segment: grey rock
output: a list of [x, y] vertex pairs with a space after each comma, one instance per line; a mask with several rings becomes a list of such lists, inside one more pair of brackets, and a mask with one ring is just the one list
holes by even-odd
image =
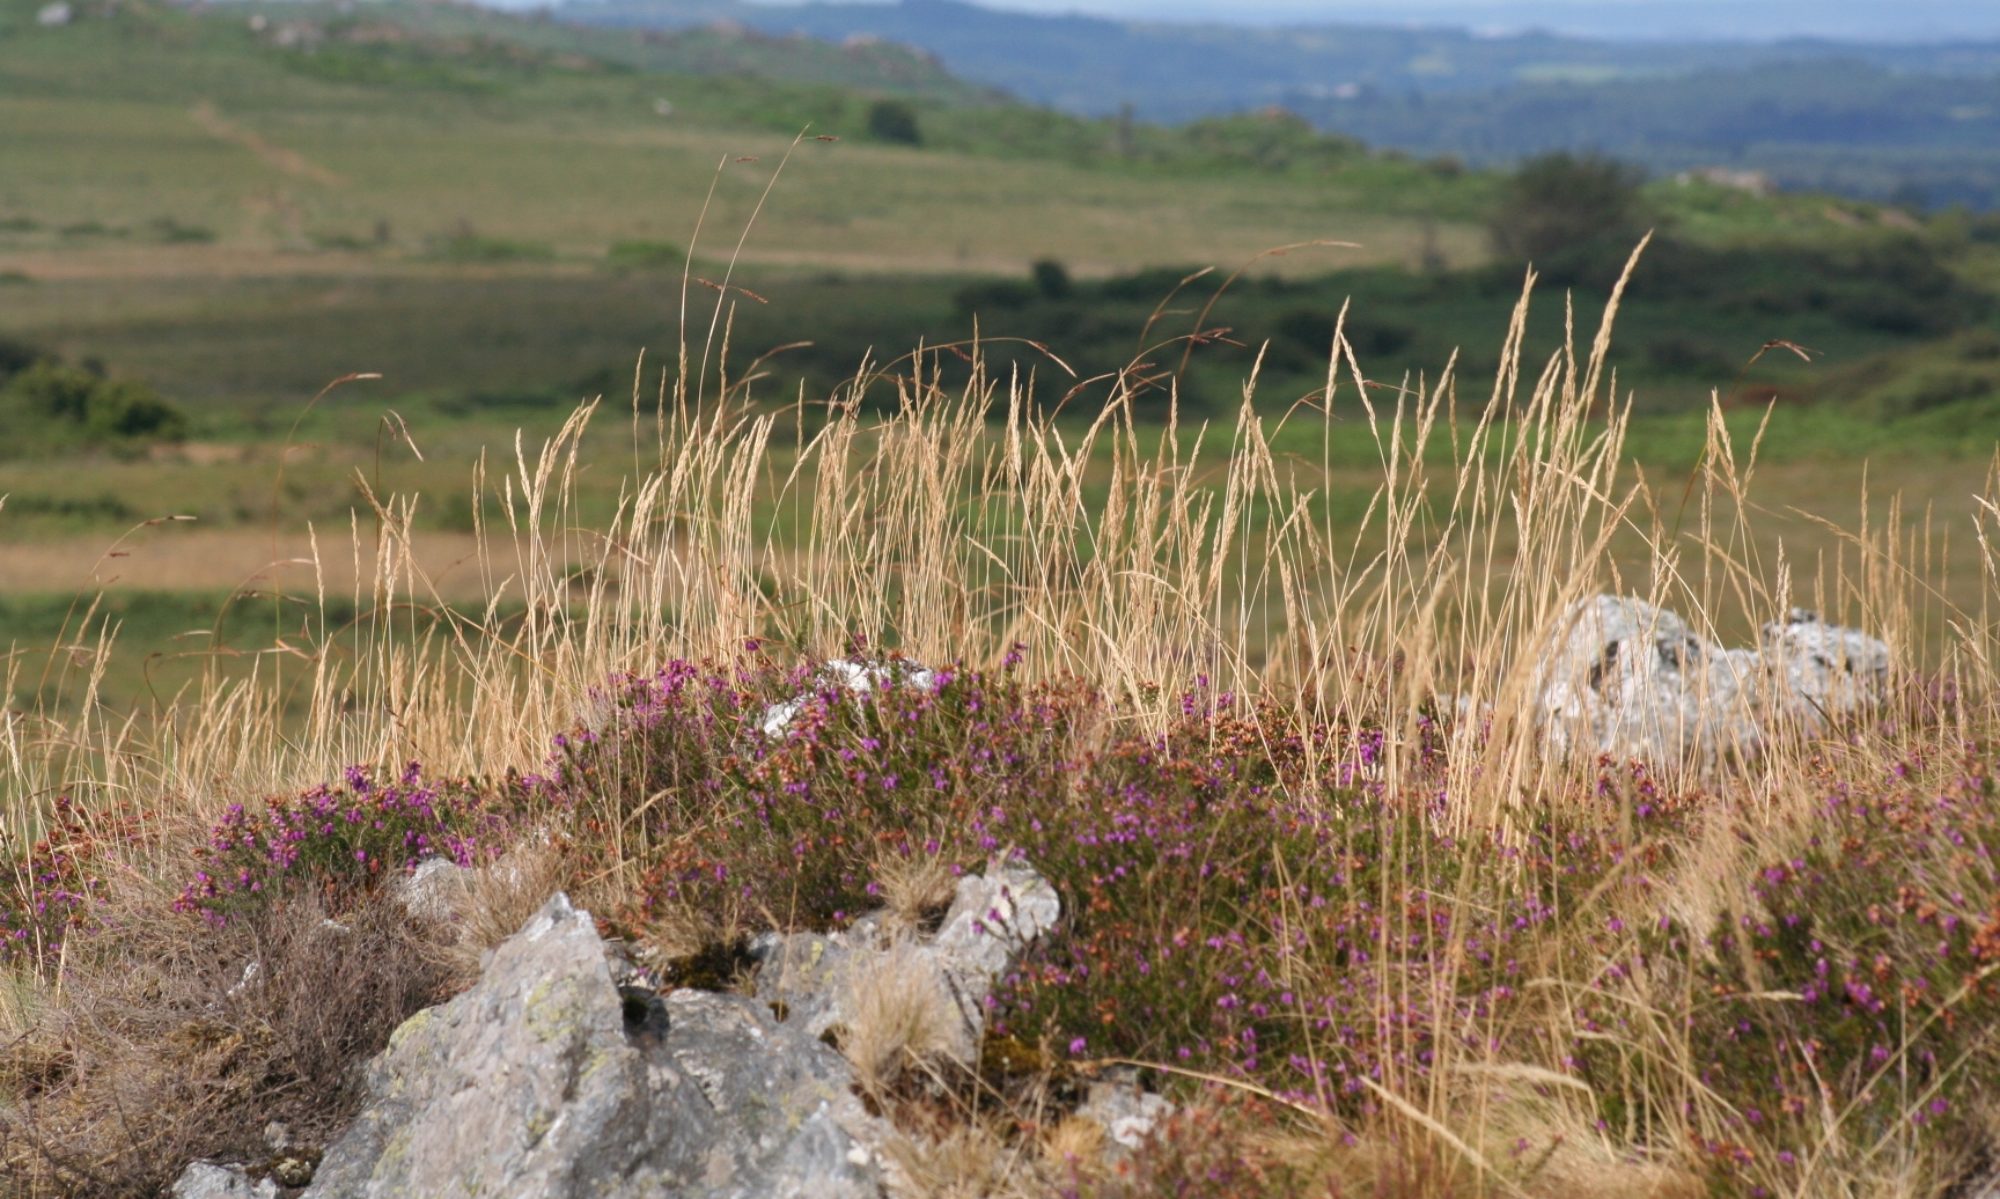
[[198, 1161], [189, 1165], [176, 1180], [170, 1191], [171, 1199], [277, 1199], [278, 1186], [268, 1178], [252, 1183], [241, 1165], [222, 1165]]
[[1633, 598], [1598, 595], [1571, 607], [1535, 669], [1532, 692], [1536, 718], [1548, 743], [1559, 753], [1604, 754], [1653, 762], [1688, 761], [1705, 768], [1759, 751], [1780, 724], [1813, 733], [1880, 700], [1891, 657], [1887, 645], [1859, 631], [1825, 624], [1809, 612], [1795, 610], [1786, 621], [1766, 626], [1757, 648], [1723, 648], [1695, 635], [1677, 614]]
[[856, 979], [855, 962], [872, 958], [877, 947], [866, 941], [857, 946], [852, 933], [766, 933], [752, 940], [749, 952], [758, 962], [754, 995], [787, 1023], [815, 1038], [852, 1019], [851, 990]]
[[397, 898], [412, 916], [441, 923], [456, 919], [465, 894], [465, 869], [449, 858], [435, 856], [424, 859], [416, 867], [393, 884]]
[[1795, 715], [1817, 731], [1829, 722], [1877, 703], [1887, 687], [1892, 657], [1886, 644], [1857, 630], [1826, 624], [1812, 611], [1794, 608], [1785, 621], [1766, 625], [1762, 631], [1765, 657], [1780, 680], [1779, 692]]
[[682, 991], [665, 997], [614, 982], [592, 920], [559, 894], [492, 954], [478, 985], [447, 1003], [427, 1010], [402, 1025], [367, 1070], [368, 1100], [356, 1121], [327, 1152], [308, 1195], [324, 1199], [482, 1194], [610, 1199], [667, 1194], [734, 1199], [768, 1195], [876, 1195], [880, 1190], [878, 1158], [854, 1133], [880, 1134], [849, 1089], [844, 1060], [827, 1046], [782, 1026], [750, 998]]
[[888, 1132], [867, 1113], [852, 1091], [852, 1071], [840, 1053], [798, 1027], [778, 1023], [763, 1005], [750, 997], [681, 989], [665, 997], [667, 1031], [662, 1056], [681, 1077], [691, 1080], [730, 1134], [712, 1146], [704, 1171], [710, 1195], [749, 1198], [760, 1196], [873, 1196], [881, 1189], [877, 1147]]
[[854, 1021], [859, 987], [892, 962], [900, 985], [930, 991], [934, 1002], [952, 1011], [938, 1049], [945, 1058], [963, 1063], [975, 1061], [984, 1030], [985, 1004], [995, 981], [1027, 945], [1057, 924], [1062, 906], [1054, 888], [1027, 864], [993, 862], [983, 874], [960, 878], [953, 901], [936, 935], [928, 939], [891, 935], [879, 919], [864, 917], [848, 930], [831, 933], [766, 934], [752, 942], [751, 953], [759, 961], [755, 996], [813, 1037]]
[[[1023, 863], [994, 864], [984, 874], [960, 879], [954, 903], [934, 938], [893, 931], [873, 915], [836, 934], [766, 935], [754, 945], [760, 961], [754, 996], [652, 988], [650, 973], [602, 942], [590, 917], [559, 894], [488, 957], [480, 981], [467, 992], [404, 1023], [367, 1069], [364, 1111], [321, 1159], [307, 1194], [315, 1199], [387, 1199], [458, 1195], [529, 1195], [558, 1199], [631, 1199], [662, 1194], [719, 1199], [779, 1197], [865, 1199], [881, 1195], [889, 1168], [881, 1151], [894, 1132], [856, 1098], [853, 1067], [821, 1034], [856, 1018], [867, 983], [931, 988], [931, 1001], [956, 1016], [939, 1051], [968, 1062], [976, 1056], [990, 988], [1021, 948], [1054, 925], [1062, 909], [1052, 886]], [[1118, 1115], [1118, 1129], [1136, 1128], [1151, 1106]]]
[[984, 875], [966, 875], [958, 881], [954, 900], [932, 944], [975, 1051], [984, 1030], [985, 1003], [995, 982], [1027, 945], [1054, 928], [1061, 915], [1061, 900], [1052, 885], [1024, 862], [995, 860]]
[[1143, 1089], [1134, 1070], [1123, 1067], [1091, 1085], [1076, 1114], [1100, 1124], [1113, 1144], [1127, 1151], [1136, 1150], [1176, 1112], [1175, 1105], [1160, 1095]]
[[813, 677], [811, 688], [789, 699], [768, 706], [758, 720], [758, 730], [767, 738], [779, 738], [787, 733], [793, 721], [819, 691], [831, 689], [858, 696], [897, 687], [924, 689], [936, 686], [936, 673], [908, 660], [892, 659], [873, 661], [857, 659], [836, 659], [824, 663]]
[[281, 1121], [270, 1121], [264, 1127], [263, 1134], [266, 1145], [273, 1153], [282, 1153], [294, 1147], [293, 1133], [289, 1125]]

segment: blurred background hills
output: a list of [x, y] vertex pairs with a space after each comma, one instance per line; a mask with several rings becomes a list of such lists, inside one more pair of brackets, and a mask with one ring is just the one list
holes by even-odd
[[[1641, 235], [1654, 233], [1622, 316], [1614, 365], [1649, 430], [1634, 445], [1676, 470], [1694, 462], [1712, 396], [1750, 427], [1779, 405], [1762, 450], [1810, 502], [1827, 477], [1813, 463], [1873, 456], [1878, 477], [1953, 496], [1986, 464], [2000, 416], [2000, 52], [1969, 5], [1954, 39], [1606, 37], [1526, 30], [1542, 9], [1496, 9], [1484, 25], [1339, 24], [1171, 22], [991, 11], [946, 0], [779, 8], [702, 0], [588, 0], [526, 12], [439, 3], [0, 0], [0, 620], [33, 629], [90, 579], [184, 594], [228, 592], [269, 563], [276, 528], [345, 521], [367, 495], [469, 477], [472, 461], [555, 429], [580, 399], [649, 411], [686, 344], [706, 394], [809, 414], [830, 401], [892, 405], [913, 368], [962, 377], [976, 336], [993, 371], [1032, 374], [1041, 403], [1092, 414], [1122, 370], [1145, 418], [1230, 412], [1255, 369], [1260, 404], [1313, 411], [1338, 325], [1385, 403], [1452, 363], [1468, 404], [1483, 400], [1530, 263], [1544, 290], [1526, 331], [1531, 360], [1565, 341], [1565, 299], [1594, 314]], [[157, 560], [100, 557], [117, 532], [169, 511], [196, 516], [201, 548]], [[469, 534], [481, 496], [433, 500], [420, 522]]]

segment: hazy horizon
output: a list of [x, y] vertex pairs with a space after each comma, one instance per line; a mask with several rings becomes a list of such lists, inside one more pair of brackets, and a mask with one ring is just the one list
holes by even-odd
[[[1584, 37], [1663, 39], [1781, 39], [1793, 37], [1908, 42], [1971, 37], [2000, 39], [2000, 6], [1968, 0], [1908, 0], [1888, 10], [1872, 0], [1771, 0], [1755, 6], [1724, 0], [1665, 3], [1652, 0], [1408, 0], [1394, 4], [1370, 0], [1115, 0], [971, 0], [985, 8], [1046, 15], [1086, 15], [1118, 19], [1258, 26], [1353, 23], [1401, 25], [1453, 25], [1496, 34], [1541, 30]], [[772, 7], [793, 7], [802, 0], [751, 0]], [[886, 0], [822, 0], [831, 3], [874, 3]]]

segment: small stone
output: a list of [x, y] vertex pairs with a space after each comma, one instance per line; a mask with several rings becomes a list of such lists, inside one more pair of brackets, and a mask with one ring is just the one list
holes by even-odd
[[464, 869], [448, 858], [431, 857], [423, 860], [409, 873], [398, 880], [395, 886], [397, 896], [410, 915], [443, 924], [456, 918], [464, 898]]
[[854, 659], [836, 659], [823, 664], [812, 680], [808, 691], [767, 707], [758, 721], [758, 729], [767, 738], [781, 738], [789, 729], [792, 722], [811, 700], [812, 695], [822, 690], [835, 689], [858, 695], [898, 687], [921, 690], [933, 688], [937, 681], [936, 673], [915, 663], [900, 659], [869, 661]]
[[172, 1186], [170, 1193], [172, 1199], [277, 1199], [278, 1185], [268, 1178], [252, 1183], [244, 1167], [233, 1164], [225, 1165], [198, 1161], [188, 1165]]
[[285, 1187], [292, 1188], [304, 1187], [312, 1182], [316, 1170], [317, 1162], [308, 1156], [286, 1156], [278, 1159], [271, 1166], [272, 1177]]
[[1127, 1151], [1136, 1150], [1177, 1110], [1172, 1103], [1156, 1093], [1144, 1090], [1139, 1084], [1136, 1071], [1122, 1068], [1091, 1085], [1077, 1114], [1099, 1124], [1113, 1143]]

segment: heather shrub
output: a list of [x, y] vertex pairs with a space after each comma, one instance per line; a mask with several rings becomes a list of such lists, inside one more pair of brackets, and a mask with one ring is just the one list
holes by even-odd
[[1881, 1148], [1902, 1140], [1944, 1145], [1970, 1143], [1982, 1126], [1985, 1085], [2000, 1062], [2000, 984], [2000, 897], [1991, 856], [2000, 839], [1994, 784], [1982, 751], [1969, 751], [1956, 762], [1899, 764], [1885, 777], [1856, 781], [1825, 772], [1813, 780], [1825, 798], [1763, 844], [1775, 847], [1717, 926], [1695, 931], [1669, 921], [1648, 942], [1653, 961], [1686, 960], [1698, 996], [1689, 1031], [1701, 1083], [1721, 1101], [1722, 1111], [1704, 1145], [1722, 1176], [1767, 1190], [1807, 1193], [1855, 1163], [1842, 1159], [1840, 1145]]
[[394, 872], [406, 871], [427, 858], [441, 855], [464, 867], [501, 848], [510, 823], [509, 788], [488, 791], [469, 781], [426, 782], [419, 763], [411, 762], [394, 780], [377, 780], [365, 767], [350, 767], [340, 784], [322, 784], [297, 795], [268, 798], [260, 810], [234, 803], [212, 829], [208, 841], [194, 850], [199, 865], [173, 905], [177, 910], [195, 912], [218, 924], [235, 912], [264, 905], [279, 891], [301, 887], [321, 892], [338, 903]]
[[157, 830], [150, 826], [145, 814], [126, 804], [107, 803], [93, 809], [63, 794], [54, 800], [43, 834], [22, 856], [10, 862], [8, 875], [0, 878], [0, 966], [46, 968], [61, 960], [67, 938], [96, 928], [106, 898], [105, 870], [115, 867], [117, 853], [157, 841]]
[[[622, 679], [606, 692], [608, 720], [559, 738], [556, 766], [531, 786], [574, 811], [581, 827], [601, 844], [648, 845], [639, 901], [627, 916], [642, 927], [693, 923], [715, 937], [755, 921], [786, 927], [836, 927], [880, 904], [893, 863], [942, 855], [955, 873], [981, 864], [1017, 831], [1005, 824], [1016, 797], [1062, 785], [1060, 767], [1077, 720], [1087, 711], [1084, 692], [1070, 686], [1026, 687], [1008, 678], [938, 670], [924, 686], [896, 685], [858, 697], [803, 666], [787, 672], [762, 659], [749, 659], [726, 673], [677, 661], [655, 675]], [[758, 728], [770, 705], [784, 702], [791, 719], [775, 736]]]
[[[652, 847], [637, 902], [623, 919], [686, 950], [723, 944], [750, 927], [835, 928], [876, 907], [899, 863], [934, 859], [958, 875], [1006, 853], [1028, 861], [1059, 889], [1067, 915], [1056, 932], [1032, 946], [992, 997], [991, 1035], [1022, 1045], [1028, 1063], [1126, 1058], [1247, 1079], [1285, 1099], [1365, 1115], [1386, 1078], [1430, 1073], [1442, 1049], [1485, 1054], [1513, 1022], [1526, 1026], [1540, 1003], [1522, 985], [1538, 971], [1555, 923], [1596, 918], [1613, 873], [1620, 896], [1654, 885], [1653, 869], [1627, 870], [1626, 844], [1609, 815], [1657, 824], [1668, 811], [1643, 771], [1604, 785], [1607, 819], [1597, 824], [1543, 819], [1517, 836], [1442, 831], [1442, 737], [1426, 719], [1418, 772], [1394, 795], [1383, 784], [1381, 731], [1325, 726], [1294, 732], [1283, 709], [1199, 691], [1181, 697], [1181, 719], [1158, 737], [1119, 734], [1113, 710], [1079, 684], [1021, 684], [1009, 674], [938, 670], [925, 687], [894, 686], [860, 695], [757, 660], [725, 672], [681, 663], [610, 688], [607, 721], [563, 736], [554, 770], [533, 784], [561, 803]], [[789, 724], [773, 736], [759, 729], [773, 703], [797, 692]]]

